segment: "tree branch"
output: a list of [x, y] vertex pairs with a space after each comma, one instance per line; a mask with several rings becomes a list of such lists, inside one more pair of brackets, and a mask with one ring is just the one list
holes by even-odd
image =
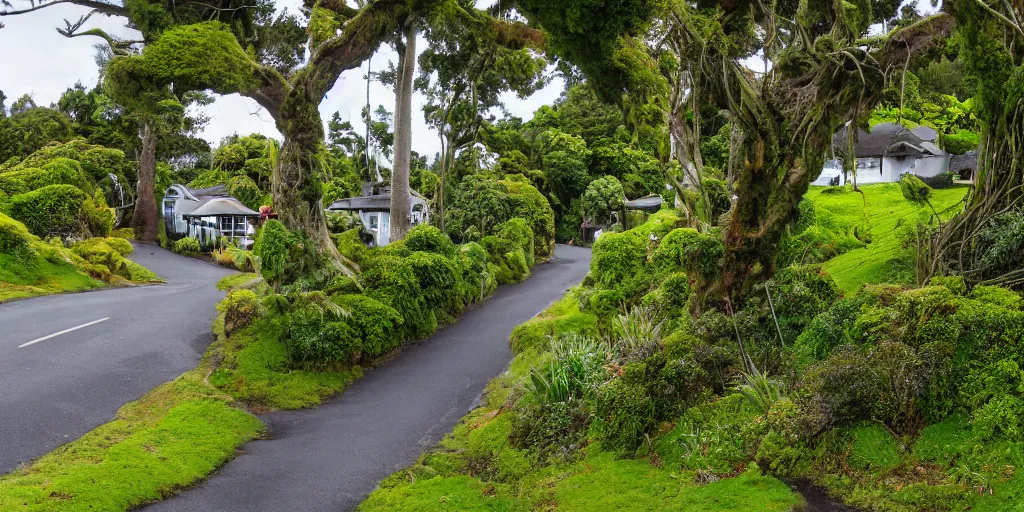
[[[53, 1], [37, 4], [25, 9], [5, 11], [0, 11], [0, 16], [13, 16], [32, 12], [56, 5], [61, 4], [69, 4], [82, 6], [91, 8], [96, 12], [108, 15], [117, 16], [127, 16], [127, 11], [124, 7], [108, 3], [98, 0], [53, 0]], [[8, 7], [13, 7], [9, 2], [5, 1], [2, 4]]]

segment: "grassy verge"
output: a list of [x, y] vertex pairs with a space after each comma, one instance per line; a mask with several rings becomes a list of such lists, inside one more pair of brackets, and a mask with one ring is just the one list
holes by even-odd
[[252, 273], [239, 273], [222, 278], [217, 284], [217, 289], [221, 291], [228, 291], [256, 278], [258, 274]]
[[477, 511], [559, 510], [564, 511], [619, 510], [657, 511], [664, 510], [691, 511], [789, 511], [800, 505], [803, 500], [779, 480], [761, 475], [754, 469], [743, 470], [736, 476], [705, 485], [695, 484], [695, 473], [671, 463], [661, 463], [656, 457], [624, 459], [601, 449], [598, 443], [591, 443], [577, 460], [545, 465], [537, 462], [529, 452], [517, 448], [508, 441], [513, 427], [511, 404], [518, 398], [531, 370], [544, 364], [549, 359], [539, 342], [539, 337], [565, 329], [586, 330], [596, 324], [596, 318], [579, 310], [573, 293], [549, 307], [544, 313], [514, 330], [512, 341], [518, 352], [506, 372], [488, 384], [483, 405], [470, 413], [436, 448], [422, 455], [416, 464], [385, 479], [359, 508], [360, 512], [465, 510]]
[[52, 263], [40, 257], [32, 269], [27, 269], [11, 255], [0, 254], [0, 303], [10, 300], [66, 292], [74, 292], [100, 288], [106, 286], [103, 282], [92, 278], [84, 274], [76, 267], [70, 264], [61, 262]]
[[235, 333], [217, 349], [217, 355], [221, 359], [217, 369], [210, 377], [210, 383], [238, 400], [256, 408], [289, 409], [307, 408], [318, 405], [324, 400], [340, 392], [351, 382], [363, 374], [360, 367], [342, 368], [332, 371], [314, 371], [290, 368], [286, 347], [280, 341], [280, 328], [268, 320], [258, 320], [255, 324]]
[[[932, 213], [930, 206], [915, 203], [904, 198], [898, 184], [887, 183], [862, 186], [863, 195], [852, 191], [838, 194], [828, 194], [825, 187], [812, 187], [805, 197], [814, 203], [816, 211], [829, 213], [839, 224], [864, 230], [870, 234], [871, 243], [865, 247], [854, 249], [833, 258], [825, 263], [824, 267], [844, 292], [854, 292], [863, 285], [898, 282], [904, 280], [905, 268], [913, 269], [913, 262], [902, 247], [899, 234], [903, 226], [912, 226], [919, 222], [927, 222]], [[936, 211], [942, 212], [962, 200], [967, 192], [967, 187], [958, 186], [934, 191], [930, 202]]]
[[263, 425], [256, 417], [232, 405], [232, 397], [219, 391], [205, 380], [212, 363], [206, 356], [198, 368], [152, 390], [139, 400], [122, 406], [112, 421], [65, 445], [25, 467], [0, 478], [0, 510], [53, 511], [125, 510], [158, 500], [199, 481], [232, 458], [237, 447], [261, 434]]

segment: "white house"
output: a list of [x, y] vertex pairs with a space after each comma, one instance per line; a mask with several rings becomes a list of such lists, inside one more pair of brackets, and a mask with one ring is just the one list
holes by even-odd
[[[882, 123], [873, 127], [869, 133], [859, 129], [854, 147], [854, 155], [856, 159], [856, 180], [858, 184], [864, 184], [899, 181], [902, 175], [910, 173], [922, 178], [932, 178], [949, 170], [951, 155], [934, 144], [938, 134], [932, 129], [922, 126], [909, 129], [897, 123]], [[847, 128], [843, 127], [833, 138], [833, 154], [837, 157], [826, 161], [822, 173], [812, 184], [824, 186], [845, 184], [854, 178], [842, 170], [842, 157], [848, 150]]]
[[197, 238], [202, 245], [210, 245], [220, 238], [224, 238], [243, 248], [252, 246], [256, 223], [261, 214], [250, 209], [228, 194], [226, 188], [222, 185], [201, 189], [194, 189], [178, 184], [173, 184], [165, 192], [163, 200], [163, 215], [169, 236], [173, 238], [190, 237]]
[[[390, 219], [391, 191], [390, 186], [363, 184], [363, 196], [338, 200], [328, 207], [329, 211], [341, 212], [345, 211], [357, 213], [366, 231], [372, 234], [374, 246], [387, 246], [390, 241]], [[412, 225], [429, 222], [429, 208], [427, 199], [413, 190], [411, 197]]]

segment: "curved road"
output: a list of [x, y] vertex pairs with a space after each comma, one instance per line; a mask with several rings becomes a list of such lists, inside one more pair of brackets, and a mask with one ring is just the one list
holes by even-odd
[[475, 404], [488, 381], [502, 372], [512, 357], [507, 339], [513, 327], [531, 318], [583, 279], [589, 267], [590, 250], [558, 245], [553, 262], [535, 267], [532, 277], [522, 283], [500, 287], [490, 300], [470, 311], [425, 342], [412, 347], [393, 360], [367, 373], [338, 397], [314, 410], [277, 412], [264, 417], [271, 439], [251, 442], [244, 447], [245, 452], [204, 483], [172, 499], [147, 507], [147, 511], [253, 512], [258, 511], [337, 511], [354, 509], [383, 477], [414, 462], [422, 452], [436, 444]]
[[195, 366], [213, 338], [210, 327], [215, 314], [215, 305], [224, 295], [214, 287], [219, 279], [234, 272], [200, 261], [183, 257], [151, 245], [139, 245], [131, 258], [167, 280], [165, 285], [101, 290], [83, 293], [32, 298], [0, 305], [0, 474], [6, 473], [111, 420], [118, 408]]

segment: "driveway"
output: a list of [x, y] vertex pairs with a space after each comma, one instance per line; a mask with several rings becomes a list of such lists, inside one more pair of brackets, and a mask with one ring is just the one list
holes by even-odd
[[193, 511], [216, 512], [300, 510], [306, 512], [352, 510], [389, 474], [414, 462], [421, 453], [436, 444], [477, 402], [487, 382], [502, 372], [512, 357], [507, 338], [514, 327], [537, 314], [583, 279], [589, 267], [590, 250], [558, 245], [553, 262], [535, 267], [532, 277], [521, 283], [501, 287], [491, 299], [470, 311], [426, 341], [407, 350], [393, 360], [366, 374], [337, 398], [313, 410], [279, 412], [264, 416], [271, 438], [246, 444], [244, 452], [204, 483], [169, 500], [149, 506], [146, 511]]
[[131, 258], [168, 281], [163, 285], [110, 289], [75, 294], [47, 296], [0, 304], [0, 474], [6, 473], [109, 421], [124, 403], [137, 399], [148, 391], [194, 367], [213, 339], [210, 328], [216, 313], [214, 306], [224, 295], [215, 286], [219, 279], [233, 272], [212, 264], [184, 257], [151, 245], [139, 245]]

